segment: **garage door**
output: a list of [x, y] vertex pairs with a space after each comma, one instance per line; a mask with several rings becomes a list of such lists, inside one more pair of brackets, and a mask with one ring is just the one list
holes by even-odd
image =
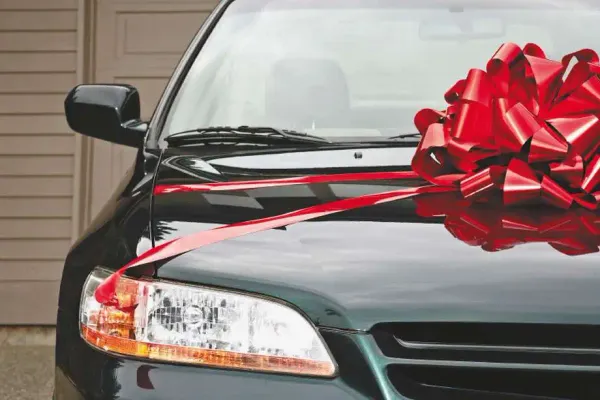
[[[96, 18], [96, 36], [95, 78], [96, 82], [128, 83], [138, 87], [142, 101], [142, 113], [145, 120], [150, 117], [167, 81], [179, 59], [197, 30], [216, 5], [219, 0], [98, 0]], [[91, 197], [91, 214], [95, 215], [101, 208], [132, 162], [134, 150], [101, 142], [94, 140]]]

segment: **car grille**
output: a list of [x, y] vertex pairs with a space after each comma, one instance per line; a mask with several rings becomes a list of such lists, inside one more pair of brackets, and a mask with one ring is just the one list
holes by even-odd
[[512, 399], [600, 399], [600, 326], [588, 325], [516, 324], [448, 323], [395, 323], [376, 325], [372, 331], [373, 337], [384, 355], [391, 361], [386, 369], [389, 380], [400, 394], [414, 400], [456, 399], [465, 400]]

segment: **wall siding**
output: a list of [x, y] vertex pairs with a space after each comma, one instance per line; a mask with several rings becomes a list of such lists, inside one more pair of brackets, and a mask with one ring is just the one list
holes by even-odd
[[[63, 112], [63, 101], [68, 90], [79, 82], [123, 82], [137, 85], [141, 91], [143, 119], [150, 116], [176, 63], [192, 37], [219, 0], [85, 0], [89, 10], [77, 10], [82, 0], [0, 0], [0, 324], [55, 324], [58, 291], [64, 258], [73, 239], [103, 205], [132, 162], [133, 150], [96, 140], [76, 138], [67, 126]], [[93, 21], [82, 21], [87, 14], [92, 15]], [[89, 182], [81, 180], [89, 176]]]
[[64, 257], [71, 242], [75, 140], [64, 119], [63, 104], [66, 93], [77, 81], [77, 0], [1, 0], [0, 5], [0, 324], [55, 324], [57, 293]]

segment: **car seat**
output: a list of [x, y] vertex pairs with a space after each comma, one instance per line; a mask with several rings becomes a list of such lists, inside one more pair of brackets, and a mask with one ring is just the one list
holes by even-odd
[[349, 92], [345, 74], [337, 63], [331, 60], [323, 59], [294, 59], [279, 60], [272, 68], [266, 83], [266, 98], [265, 103], [266, 119], [271, 124], [283, 128], [302, 130], [314, 128], [343, 128], [347, 123], [350, 111], [350, 105]]

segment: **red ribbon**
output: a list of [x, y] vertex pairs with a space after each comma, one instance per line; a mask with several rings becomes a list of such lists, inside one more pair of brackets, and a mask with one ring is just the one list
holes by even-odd
[[[115, 294], [117, 281], [129, 268], [169, 259], [209, 244], [255, 232], [284, 226], [339, 212], [412, 197], [417, 201], [419, 213], [426, 216], [445, 215], [445, 227], [458, 239], [489, 251], [499, 251], [522, 243], [545, 242], [565, 254], [576, 255], [598, 251], [600, 231], [596, 210], [600, 209], [600, 69], [598, 54], [588, 48], [568, 55], [559, 62], [547, 59], [539, 46], [528, 43], [523, 49], [509, 42], [501, 46], [489, 62], [486, 71], [472, 68], [466, 79], [457, 82], [445, 95], [450, 107], [443, 111], [423, 109], [415, 117], [415, 125], [423, 135], [412, 162], [413, 171], [323, 175], [264, 180], [155, 186], [154, 195], [195, 191], [245, 190], [290, 185], [373, 180], [422, 178], [433, 185], [391, 191], [335, 201], [271, 217], [228, 225], [171, 240], [145, 252], [116, 272], [97, 288], [95, 296], [100, 303], [119, 305]], [[509, 211], [511, 206], [544, 203], [560, 209], [571, 209], [563, 214], [546, 213], [534, 220], [516, 209]], [[481, 211], [477, 203], [497, 207], [494, 213]], [[573, 59], [578, 61], [563, 80]]]
[[413, 197], [422, 194], [447, 192], [453, 190], [447, 187], [427, 186], [400, 189], [386, 192], [360, 196], [317, 205], [275, 216], [226, 225], [175, 239], [166, 242], [147, 251], [114, 273], [98, 286], [95, 292], [95, 298], [100, 303], [118, 305], [118, 301], [115, 296], [116, 287], [119, 279], [128, 269], [154, 262], [165, 260], [186, 253], [190, 251], [210, 244], [256, 232], [277, 228], [348, 210], [360, 208]]
[[303, 185], [335, 182], [384, 180], [405, 179], [417, 179], [420, 177], [413, 171], [398, 171], [396, 172], [374, 172], [358, 173], [336, 174], [318, 175], [273, 179], [269, 179], [245, 181], [236, 181], [216, 182], [185, 184], [160, 184], [155, 186], [154, 191], [155, 195], [174, 193], [191, 192], [220, 191], [247, 190], [262, 188], [298, 185], [305, 184]]

